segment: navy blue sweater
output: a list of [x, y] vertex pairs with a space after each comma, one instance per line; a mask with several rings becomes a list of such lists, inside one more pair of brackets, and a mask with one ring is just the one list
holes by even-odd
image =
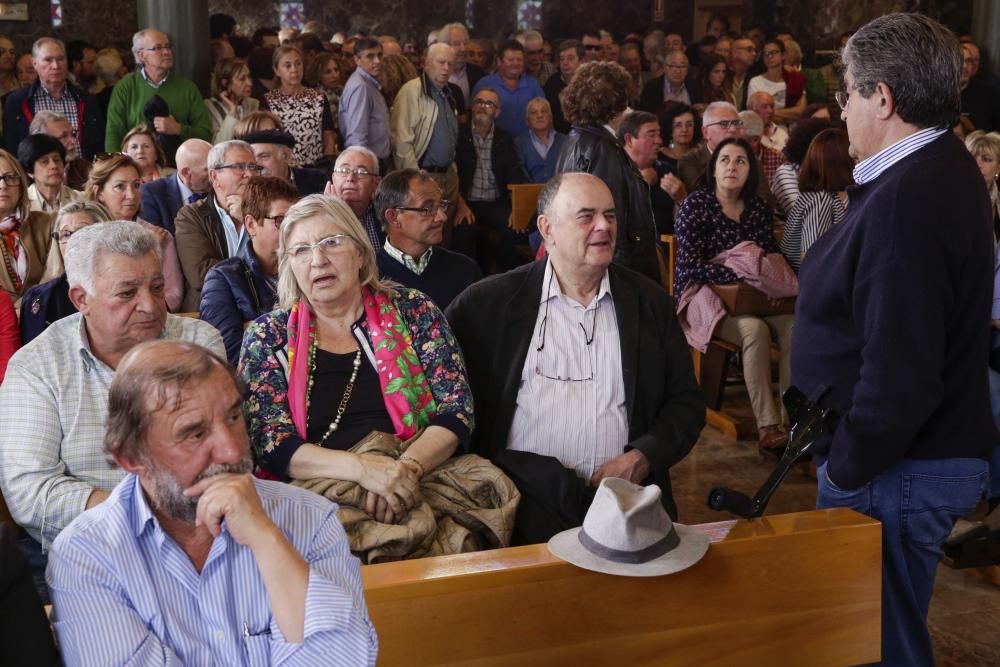
[[810, 398], [834, 409], [839, 417], [831, 435], [822, 443], [820, 460], [828, 458], [828, 475], [838, 487], [856, 489], [903, 458], [926, 459], [969, 457], [987, 459], [999, 438], [991, 418], [986, 368], [989, 355], [993, 260], [989, 202], [976, 164], [961, 142], [949, 132], [891, 167], [873, 181], [850, 189], [846, 217], [812, 246], [802, 266], [792, 346], [792, 382]]
[[435, 246], [428, 267], [420, 274], [415, 274], [391, 256], [381, 247], [377, 254], [377, 263], [380, 276], [397, 282], [407, 287], [417, 289], [429, 296], [443, 312], [454, 298], [470, 285], [478, 281], [482, 277], [477, 263], [465, 255]]

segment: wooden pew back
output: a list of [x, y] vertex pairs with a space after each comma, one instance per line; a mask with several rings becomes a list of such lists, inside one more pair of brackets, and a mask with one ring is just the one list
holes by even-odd
[[553, 557], [543, 545], [539, 545], [362, 567], [368, 607], [380, 639], [379, 664], [658, 665], [723, 665], [748, 664], [839, 665], [878, 661], [880, 650], [881, 539], [879, 522], [848, 510], [836, 509], [698, 526], [714, 542], [705, 558], [690, 569], [667, 577], [643, 578], [615, 577], [583, 570]]

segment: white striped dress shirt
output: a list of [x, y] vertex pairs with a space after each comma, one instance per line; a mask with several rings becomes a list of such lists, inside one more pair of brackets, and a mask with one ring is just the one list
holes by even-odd
[[[54, 323], [11, 358], [0, 391], [0, 403], [3, 407], [3, 426], [0, 430], [0, 486], [14, 520], [46, 550], [57, 534], [85, 509], [86, 502], [94, 489], [110, 490], [123, 478], [123, 471], [110, 465], [103, 451], [103, 436], [107, 413], [107, 398], [114, 371], [91, 354], [82, 316], [78, 313]], [[225, 349], [219, 332], [207, 322], [168, 314], [161, 337], [203, 345], [225, 359]]]
[[[619, 333], [608, 273], [604, 274], [597, 296], [585, 307], [564, 294], [549, 262], [546, 267], [540, 304], [533, 335], [524, 364], [507, 448], [555, 457], [567, 468], [575, 470], [579, 478], [588, 479], [607, 461], [622, 454], [628, 441], [628, 428]], [[537, 349], [541, 344], [543, 319], [545, 323], [543, 350]], [[585, 343], [592, 335], [592, 344]]]
[[54, 604], [54, 627], [67, 665], [288, 665], [347, 666], [374, 665], [378, 641], [366, 609], [358, 560], [350, 553], [347, 537], [336, 515], [337, 506], [319, 495], [279, 482], [254, 480], [263, 508], [309, 565], [303, 642], [287, 642], [271, 612], [268, 596], [251, 549], [236, 542], [224, 527], [213, 543], [200, 574], [177, 543], [165, 533], [149, 507], [137, 477], [128, 474], [105, 502], [83, 514], [58, 536], [50, 552], [47, 580]]
[[887, 169], [907, 156], [922, 148], [949, 130], [943, 128], [928, 128], [916, 132], [898, 141], [856, 165], [853, 172], [855, 182], [860, 185], [874, 180]]

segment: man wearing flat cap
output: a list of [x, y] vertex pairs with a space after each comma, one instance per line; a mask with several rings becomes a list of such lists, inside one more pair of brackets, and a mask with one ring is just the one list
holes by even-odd
[[281, 130], [269, 129], [250, 133], [240, 138], [251, 145], [257, 164], [264, 168], [264, 174], [274, 176], [290, 182], [302, 196], [322, 193], [327, 180], [322, 171], [316, 169], [295, 167], [289, 165], [296, 139], [290, 134]]
[[644, 486], [654, 482], [662, 491], [662, 503], [669, 514], [676, 516], [668, 469], [687, 455], [704, 425], [705, 399], [694, 377], [690, 355], [669, 297], [653, 280], [612, 263], [618, 221], [611, 192], [601, 180], [591, 174], [563, 173], [550, 180], [540, 192], [538, 226], [548, 251], [548, 258], [475, 283], [454, 299], [445, 312], [463, 351], [476, 406], [477, 425], [471, 450], [491, 459], [508, 474], [523, 494], [515, 525], [514, 543], [540, 542], [565, 529], [580, 526], [602, 479], [616, 476]]

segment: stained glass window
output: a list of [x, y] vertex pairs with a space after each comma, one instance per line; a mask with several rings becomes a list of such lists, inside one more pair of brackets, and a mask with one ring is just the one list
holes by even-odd
[[280, 25], [284, 28], [294, 28], [300, 31], [305, 21], [305, 10], [303, 2], [279, 2], [280, 20]]

